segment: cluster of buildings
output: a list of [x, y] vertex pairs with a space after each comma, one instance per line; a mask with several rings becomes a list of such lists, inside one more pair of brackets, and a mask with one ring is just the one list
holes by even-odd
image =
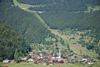
[[[72, 65], [73, 61], [75, 63], [83, 63], [87, 64], [92, 65], [94, 64], [92, 60], [88, 59], [77, 60], [76, 58], [79, 56], [82, 56], [80, 55], [70, 55], [66, 56], [62, 55], [60, 50], [59, 49], [59, 53], [57, 57], [53, 56], [56, 54], [53, 53], [42, 55], [42, 52], [39, 52], [39, 55], [35, 55], [35, 52], [29, 52], [29, 55], [32, 57], [29, 59], [27, 59], [27, 57], [26, 57], [20, 60], [22, 60], [22, 61], [26, 60], [26, 59], [28, 60], [26, 61], [33, 62], [35, 63], [33, 64], [39, 64], [48, 65], [46, 64], [51, 65], [55, 64], [53, 63], [63, 64]], [[71, 60], [67, 59], [70, 57], [74, 59]], [[66, 61], [65, 62], [65, 60], [66, 60]]]
[[[20, 61], [22, 62], [26, 62], [26, 61], [30, 62], [34, 62], [34, 64], [38, 64], [49, 65], [53, 65], [54, 63], [63, 64], [72, 65], [73, 61], [75, 63], [84, 63], [89, 65], [93, 65], [94, 64], [92, 60], [87, 59], [77, 60], [76, 58], [81, 55], [76, 55], [72, 56], [74, 55], [69, 55], [67, 56], [61, 55], [61, 53], [59, 49], [59, 53], [58, 57], [54, 57], [54, 53], [42, 55], [42, 52], [39, 52], [39, 55], [35, 55], [35, 52], [29, 52], [29, 56], [30, 54], [31, 58], [27, 59], [27, 57], [22, 58]], [[4, 63], [9, 63], [10, 61], [11, 60], [7, 60], [7, 59], [2, 62]], [[70, 57], [74, 58], [71, 60], [67, 59]], [[65, 60], [66, 60], [66, 61], [65, 62]]]

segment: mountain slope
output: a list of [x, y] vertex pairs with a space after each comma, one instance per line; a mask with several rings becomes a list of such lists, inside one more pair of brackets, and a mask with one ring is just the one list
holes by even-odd
[[30, 50], [30, 46], [29, 45], [25, 40], [22, 35], [20, 35], [9, 26], [4, 23], [1, 21], [0, 22], [0, 61], [7, 58], [10, 59], [14, 59], [15, 50], [17, 49], [18, 53], [19, 56], [23, 56], [27, 54], [25, 53], [28, 53]]
[[40, 22], [36, 16], [35, 17], [34, 13], [30, 13], [23, 10], [18, 7], [15, 7], [13, 4], [13, 0], [8, 0], [10, 1], [6, 0], [2, 0], [0, 3], [0, 19], [5, 22], [5, 23], [9, 25], [15, 30], [19, 33], [23, 35], [26, 40], [30, 43], [35, 43], [36, 42], [41, 43], [44, 39], [45, 37], [51, 34], [51, 32], [45, 28], [43, 24], [41, 23]]
[[[98, 51], [100, 48], [98, 48], [99, 44], [100, 36], [99, 37], [100, 29], [99, 31], [100, 26], [100, 22], [99, 24], [100, 18], [99, 20], [100, 16], [100, 9], [99, 9], [100, 7], [98, 6], [98, 9], [96, 5], [98, 5], [100, 5], [95, 2], [98, 2], [98, 1], [91, 0], [93, 1], [91, 1], [89, 0], [85, 2], [84, 0], [84, 2], [81, 0], [77, 1], [82, 3], [84, 4], [80, 4], [82, 6], [79, 6], [79, 3], [77, 4], [76, 0], [74, 3], [74, 7], [73, 4], [71, 4], [73, 1], [74, 0], [71, 0], [68, 2], [69, 4], [66, 4], [65, 1], [63, 5], [60, 1], [59, 4], [57, 4], [58, 2], [56, 4], [52, 4], [44, 6], [37, 7], [33, 7], [29, 6], [31, 7], [27, 10], [31, 9], [29, 10], [37, 11], [38, 13], [38, 15], [40, 15], [42, 20], [44, 20], [44, 24], [46, 22], [49, 27], [50, 25], [50, 28], [54, 29], [59, 29], [63, 31], [66, 30], [66, 28], [70, 28], [74, 29], [71, 31], [77, 32], [77, 30], [84, 31], [82, 30], [87, 30], [87, 31], [83, 33], [85, 34], [80, 34], [82, 37], [79, 38], [80, 41], [78, 43], [78, 39], [77, 40], [74, 38], [78, 38], [77, 37], [78, 36], [70, 38], [69, 41], [65, 40], [65, 42], [70, 44], [72, 47], [71, 43], [72, 44], [74, 45], [74, 41], [73, 43], [68, 42], [72, 39], [76, 40], [75, 41], [75, 45], [77, 42], [77, 45], [80, 45], [81, 47], [81, 44], [84, 49], [85, 47], [89, 50], [90, 50], [94, 51], [94, 49], [96, 53], [100, 54]], [[69, 35], [67, 34], [59, 35], [60, 34], [62, 34], [55, 31], [57, 30], [54, 30], [54, 32], [50, 29], [49, 29], [52, 33], [57, 34], [60, 36], [58, 37], [62, 37], [61, 38], [65, 35]], [[84, 39], [86, 37], [91, 38], [88, 43], [86, 40], [88, 39]], [[96, 3], [93, 5], [91, 4], [94, 2]], [[73, 35], [78, 34], [80, 33], [76, 33]], [[63, 39], [68, 37], [66, 36]], [[41, 12], [40, 14], [39, 12], [40, 10]], [[87, 9], [89, 10], [84, 10], [86, 9], [89, 8]], [[80, 51], [76, 52], [79, 53], [79, 52]], [[82, 8], [83, 6], [83, 10]], [[87, 8], [85, 8], [86, 6]], [[67, 30], [66, 32], [68, 32]], [[61, 32], [63, 33], [65, 32]], [[24, 2], [25, 4], [25, 1]], [[81, 39], [83, 40], [80, 40]], [[73, 48], [72, 49], [73, 51]]]

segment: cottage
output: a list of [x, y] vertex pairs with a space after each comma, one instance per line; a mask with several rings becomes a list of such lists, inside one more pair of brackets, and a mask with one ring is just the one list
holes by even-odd
[[44, 58], [41, 56], [37, 56], [37, 59], [41, 59], [40, 60]]
[[83, 62], [87, 62], [87, 59], [83, 58], [85, 59], [82, 59]]
[[10, 63], [10, 60], [6, 59], [2, 62], [5, 63]]
[[35, 52], [29, 52], [29, 55], [32, 57], [30, 58], [34, 58]]
[[20, 62], [26, 62], [27, 58], [28, 57], [25, 57], [21, 59]]
[[48, 61], [49, 65], [53, 65], [53, 62], [52, 61]]
[[27, 60], [27, 57], [25, 57], [20, 60]]
[[73, 58], [77, 58], [76, 54], [75, 56], [74, 54]]
[[36, 61], [35, 59], [34, 64], [37, 64], [37, 60]]
[[50, 56], [55, 56], [55, 54], [53, 53], [51, 53]]
[[62, 56], [64, 55], [60, 56], [64, 59], [67, 59], [69, 57], [67, 56]]
[[88, 65], [93, 65], [95, 63], [91, 62], [87, 62]]
[[55, 62], [58, 62], [58, 59], [56, 58], [51, 61]]
[[33, 59], [29, 59], [26, 61], [33, 62]]
[[93, 61], [89, 60], [91, 61], [87, 61], [88, 66], [89, 65], [93, 65], [94, 64]]

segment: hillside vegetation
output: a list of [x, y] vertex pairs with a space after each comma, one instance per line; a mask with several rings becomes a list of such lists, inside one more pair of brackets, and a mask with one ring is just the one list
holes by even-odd
[[[86, 58], [88, 54], [91, 58], [96, 58], [98, 54], [99, 54], [98, 58], [100, 55], [100, 47], [99, 49], [100, 44], [99, 39], [100, 41], [100, 29], [99, 31], [100, 25], [100, 14], [99, 5], [99, 0], [83, 0], [85, 1], [81, 0], [69, 0], [52, 0], [49, 2], [50, 0], [40, 0], [42, 1], [33, 0], [27, 1], [29, 0], [19, 0], [17, 1], [21, 3], [17, 3], [16, 8], [14, 5], [12, 1], [13, 0], [8, 1], [6, 0], [2, 0], [0, 4], [5, 6], [2, 7], [1, 5], [0, 9], [3, 9], [1, 10], [0, 11], [0, 19], [4, 21], [5, 23], [9, 25], [15, 30], [19, 33], [23, 35], [26, 40], [30, 43], [31, 43], [31, 48], [32, 48], [34, 52], [35, 50], [37, 55], [39, 54], [38, 51], [43, 51], [45, 55], [45, 53], [49, 53], [53, 52], [54, 53], [58, 53], [58, 50], [61, 49], [63, 54], [65, 55], [74, 54], [81, 54], [82, 51], [82, 54], [86, 54]], [[33, 3], [33, 2], [31, 1], [34, 1], [34, 5], [27, 5]], [[96, 9], [96, 5], [98, 5], [98, 9]], [[25, 6], [25, 4], [22, 4], [26, 2], [27, 2]], [[59, 29], [60, 30], [55, 30], [55, 29]], [[16, 4], [16, 0], [14, 1]], [[23, 5], [23, 9], [22, 7], [21, 5]], [[48, 1], [48, 4], [47, 3], [46, 1]], [[40, 12], [40, 13], [38, 12], [39, 10]], [[88, 8], [91, 7], [90, 9]], [[42, 6], [39, 6], [40, 5]], [[46, 6], [43, 6], [44, 5]], [[29, 7], [26, 7], [27, 6]], [[36, 7], [37, 6], [39, 7]]]
[[[17, 59], [19, 58], [15, 58], [16, 56], [20, 57], [21, 56], [26, 56], [29, 51], [31, 50], [29, 45], [23, 37], [23, 36], [19, 34], [15, 31], [9, 26], [4, 23], [1, 21], [0, 22], [0, 61], [2, 61], [2, 60], [7, 58], [10, 59], [15, 59], [13, 58]], [[17, 51], [17, 55], [13, 55], [16, 53]]]
[[43, 24], [39, 22], [41, 21], [39, 20], [38, 19], [35, 15], [34, 13], [30, 13], [23, 10], [18, 7], [15, 7], [13, 3], [13, 0], [8, 0], [10, 1], [6, 0], [2, 0], [0, 3], [0, 19], [7, 24], [11, 26], [14, 30], [23, 35], [26, 40], [30, 43], [36, 43], [36, 42], [40, 43], [44, 40], [46, 36], [52, 36], [51, 32], [45, 28]]
[[[46, 6], [42, 7], [30, 7], [29, 9], [34, 11], [41, 11], [44, 13], [40, 13], [38, 12], [38, 13], [48, 26], [50, 26], [51, 29], [58, 29], [63, 31], [67, 28], [75, 29], [73, 30], [77, 32], [78, 31], [88, 30], [87, 31], [79, 35], [82, 36], [80, 37], [80, 41], [77, 40], [78, 43], [82, 45], [82, 47], [86, 47], [89, 51], [90, 50], [94, 51], [100, 55], [100, 52], [97, 51], [100, 51], [99, 45], [100, 37], [99, 33], [100, 33], [100, 7], [99, 0], [90, 0], [92, 1], [88, 0], [89, 1], [83, 0], [85, 1], [81, 0], [76, 1], [72, 0], [65, 0], [67, 1], [63, 0], [61, 3], [61, 0], [57, 1], [54, 1], [56, 2], [52, 1], [53, 2], [55, 3], [53, 3], [48, 5], [48, 3]], [[87, 39], [86, 38], [86, 37], [90, 38], [89, 40]], [[91, 8], [89, 10], [89, 7], [93, 7]], [[38, 2], [36, 1], [34, 0], [34, 2]], [[96, 9], [97, 7], [98, 5], [98, 9]], [[68, 34], [64, 34], [62, 35], [66, 35]], [[73, 36], [72, 39], [74, 39]], [[24, 1], [23, 3], [25, 3]], [[66, 30], [65, 32], [67, 32]], [[60, 36], [61, 38], [61, 35]]]
[[[35, 11], [44, 11], [44, 12], [39, 14], [44, 20], [48, 26], [50, 26], [51, 29], [57, 29], [64, 30], [65, 28], [69, 28], [81, 30], [86, 30], [92, 28], [94, 28], [99, 29], [100, 25], [100, 21], [99, 23], [100, 19], [99, 20], [100, 16], [100, 7], [99, 5], [97, 9], [96, 6], [100, 4], [98, 4], [99, 1], [98, 0], [94, 0], [90, 1], [90, 0], [87, 1], [83, 0], [85, 1], [81, 0], [78, 1], [74, 0], [76, 1], [72, 0], [68, 1], [67, 0], [63, 2], [59, 2], [58, 0], [57, 4], [48, 5], [43, 7], [31, 7], [28, 9]], [[92, 8], [89, 9], [90, 5]], [[96, 8], [97, 10], [94, 9]]]
[[[36, 0], [18, 0], [19, 3], [29, 4], [34, 5], [40, 5], [47, 4], [51, 5], [52, 4], [56, 4], [61, 3], [59, 4], [64, 3], [68, 3], [68, 5], [71, 4], [75, 5], [75, 7], [77, 3], [77, 6], [81, 5], [89, 4], [96, 5], [100, 5], [99, 1], [100, 2], [99, 0], [40, 0], [42, 1]], [[86, 4], [84, 4], [84, 3], [85, 3]]]

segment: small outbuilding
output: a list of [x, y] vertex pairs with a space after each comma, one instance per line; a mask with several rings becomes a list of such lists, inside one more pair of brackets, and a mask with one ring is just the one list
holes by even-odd
[[2, 62], [5, 63], [10, 63], [10, 60], [6, 59]]
[[33, 59], [29, 59], [26, 61], [33, 62]]

